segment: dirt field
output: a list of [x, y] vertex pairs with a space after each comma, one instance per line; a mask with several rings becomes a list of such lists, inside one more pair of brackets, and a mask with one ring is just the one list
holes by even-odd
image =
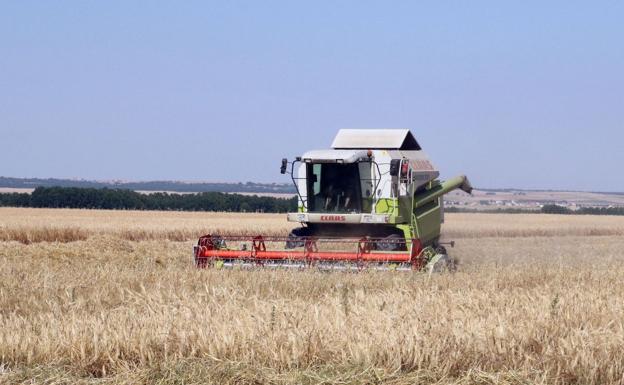
[[481, 214], [447, 214], [444, 235], [458, 243], [451, 251], [462, 263], [456, 274], [370, 272], [357, 274], [313, 272], [197, 270], [191, 265], [191, 247], [197, 236], [208, 231], [283, 234], [291, 227], [282, 215], [11, 209], [1, 208], [0, 219], [0, 383], [95, 384], [209, 383], [218, 384], [327, 384], [331, 383], [446, 384], [619, 384], [624, 382], [624, 266], [624, 218], [612, 217]]

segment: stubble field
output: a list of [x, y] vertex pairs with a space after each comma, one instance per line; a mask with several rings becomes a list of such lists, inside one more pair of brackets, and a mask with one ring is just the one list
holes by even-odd
[[457, 274], [400, 273], [396, 272], [335, 273], [279, 271], [196, 270], [191, 263], [191, 246], [201, 233], [232, 232], [284, 235], [291, 227], [282, 215], [23, 209], [0, 208], [0, 383], [93, 384], [211, 383], [218, 384], [362, 383], [515, 384], [618, 384], [624, 382], [624, 251], [624, 217], [478, 214], [447, 214], [443, 233], [458, 244], [449, 251], [461, 261]]

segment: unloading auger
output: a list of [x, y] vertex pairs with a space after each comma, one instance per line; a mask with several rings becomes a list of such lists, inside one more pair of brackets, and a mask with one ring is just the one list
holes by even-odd
[[471, 194], [472, 187], [466, 176], [458, 176], [443, 182], [438, 180], [439, 173], [408, 129], [343, 129], [338, 132], [331, 149], [310, 151], [290, 162], [282, 158], [281, 174], [290, 174], [298, 195], [298, 211], [286, 214], [288, 221], [301, 223], [286, 237], [219, 235], [206, 235], [201, 237], [194, 249], [194, 259], [197, 267], [249, 267], [260, 266], [267, 267], [339, 269], [352, 270], [371, 269], [422, 270], [454, 270], [454, 261], [447, 255], [445, 244], [440, 243], [441, 225], [444, 219], [443, 195], [457, 189]]

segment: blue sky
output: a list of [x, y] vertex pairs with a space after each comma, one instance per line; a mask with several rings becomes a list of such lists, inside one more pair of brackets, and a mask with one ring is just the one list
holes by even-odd
[[536, 1], [517, 2], [369, 1], [296, 2], [290, 1], [157, 2], [101, 1], [52, 2], [8, 1], [0, 2], [0, 175], [20, 177], [59, 177], [146, 180], [153, 179], [288, 182], [278, 171], [281, 157], [293, 157], [308, 149], [328, 147], [338, 128], [410, 128], [446, 178], [464, 172], [476, 186], [617, 191], [624, 191], [624, 10], [624, 2]]

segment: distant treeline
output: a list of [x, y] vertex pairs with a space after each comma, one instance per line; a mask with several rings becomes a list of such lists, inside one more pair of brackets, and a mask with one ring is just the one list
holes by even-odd
[[256, 212], [279, 213], [297, 210], [297, 201], [295, 197], [288, 199], [269, 197], [249, 196], [238, 194], [229, 194], [218, 192], [206, 192], [194, 194], [175, 194], [163, 193], [143, 194], [123, 189], [63, 187], [37, 187], [31, 194], [25, 193], [0, 193], [0, 206], [44, 208], [74, 208], [99, 209], [152, 210], [207, 211]]
[[48, 179], [34, 178], [13, 178], [0, 176], [0, 187], [13, 188], [60, 187], [100, 188], [152, 191], [191, 192], [234, 192], [257, 193], [274, 193], [295, 194], [296, 192], [292, 182], [286, 183], [256, 183], [252, 182], [240, 183], [189, 182], [165, 181], [123, 182], [113, 182], [82, 180], [58, 179], [52, 178]]
[[469, 208], [464, 208], [450, 207], [445, 209], [446, 212], [465, 213], [494, 213], [517, 214], [553, 214], [576, 215], [624, 215], [624, 207], [584, 207], [577, 210], [572, 210], [566, 207], [555, 205], [544, 205], [540, 210], [536, 210], [517, 208], [486, 209], [482, 210]]
[[[0, 193], [0, 206], [11, 207], [56, 208], [114, 209], [137, 210], [215, 211], [280, 213], [297, 211], [297, 201], [296, 197], [288, 199], [230, 194], [219, 192], [207, 192], [192, 194], [179, 194], [161, 193], [143, 194], [130, 190], [123, 189], [64, 187], [38, 187], [31, 193]], [[577, 210], [571, 210], [565, 207], [557, 205], [545, 205], [539, 210], [508, 208], [480, 210], [450, 207], [445, 211], [452, 212], [505, 213], [511, 214], [522, 213], [570, 214], [591, 215], [624, 215], [624, 207], [584, 207]]]

